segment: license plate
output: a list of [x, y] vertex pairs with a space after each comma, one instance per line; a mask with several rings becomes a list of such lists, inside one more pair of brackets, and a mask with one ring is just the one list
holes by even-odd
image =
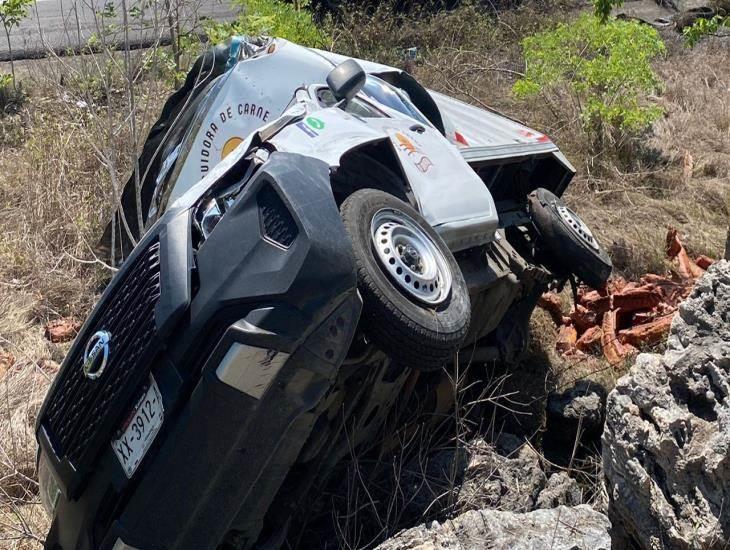
[[164, 412], [160, 391], [154, 379], [150, 376], [150, 380], [148, 385], [137, 402], [128, 415], [112, 441], [112, 448], [128, 478], [131, 478], [151, 445], [163, 422]]

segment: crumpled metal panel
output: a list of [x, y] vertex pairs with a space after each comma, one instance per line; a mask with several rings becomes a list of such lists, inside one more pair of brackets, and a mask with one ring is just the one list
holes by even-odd
[[[468, 162], [542, 154], [554, 154], [570, 173], [575, 171], [549, 137], [497, 112], [477, 107], [432, 90], [428, 90], [436, 103], [444, 119], [448, 138], [454, 142], [454, 132], [458, 132], [467, 143], [460, 143], [460, 152]], [[355, 58], [367, 73], [378, 75], [402, 71], [394, 67]], [[331, 52], [312, 50], [335, 64], [345, 61], [348, 57]]]
[[388, 140], [393, 148], [414, 195], [419, 210], [427, 221], [436, 229], [452, 250], [459, 250], [491, 241], [498, 226], [498, 216], [492, 196], [481, 180], [460, 155], [458, 150], [434, 129], [422, 127], [417, 131], [411, 129], [414, 120], [394, 118], [376, 118], [358, 119], [339, 109], [322, 109], [310, 113], [304, 121], [287, 127], [270, 141], [280, 151], [293, 152], [320, 159], [332, 166], [338, 166], [342, 155], [355, 148], [370, 142]]

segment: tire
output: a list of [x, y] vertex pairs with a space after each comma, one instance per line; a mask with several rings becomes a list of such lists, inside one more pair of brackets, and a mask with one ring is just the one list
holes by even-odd
[[538, 188], [528, 196], [528, 209], [534, 226], [540, 237], [540, 246], [547, 255], [546, 262], [555, 273], [562, 276], [573, 274], [592, 288], [600, 288], [604, 286], [612, 271], [612, 263], [608, 255], [579, 217], [567, 207], [563, 201], [547, 189]]
[[[471, 314], [468, 290], [459, 266], [445, 243], [417, 211], [404, 202], [383, 191], [363, 188], [349, 196], [341, 205], [341, 215], [351, 242], [357, 268], [358, 288], [363, 300], [362, 328], [366, 336], [397, 362], [405, 366], [424, 371], [439, 369], [451, 359], [467, 334]], [[426, 252], [422, 257], [409, 255], [415, 248], [406, 249], [406, 255], [398, 255], [398, 265], [412, 265], [405, 262], [418, 262], [415, 272], [406, 267], [400, 276], [395, 273], [396, 267], [387, 267], [380, 255], [390, 250], [383, 245], [377, 250], [372, 236], [374, 229], [381, 236], [387, 224], [391, 227], [393, 241], [399, 249], [403, 246], [397, 235], [398, 231], [411, 232], [423, 239]], [[431, 283], [418, 288], [419, 269], [428, 275], [431, 271], [422, 265], [436, 265], [441, 279], [422, 279]], [[386, 225], [375, 225], [382, 219]], [[410, 272], [415, 278], [406, 277]]]

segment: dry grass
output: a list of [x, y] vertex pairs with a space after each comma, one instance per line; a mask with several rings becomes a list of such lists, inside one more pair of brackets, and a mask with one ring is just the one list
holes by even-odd
[[[113, 208], [112, 176], [124, 182], [137, 152], [129, 127], [124, 90], [116, 73], [111, 94], [105, 94], [103, 76], [88, 60], [73, 58], [66, 60], [29, 62], [20, 67], [21, 77], [33, 83], [32, 93], [18, 114], [0, 118], [0, 296], [0, 348], [15, 355], [16, 363], [0, 382], [0, 546], [10, 548], [36, 547], [49, 526], [38, 502], [35, 474], [34, 419], [50, 381], [69, 346], [49, 343], [43, 336], [44, 324], [61, 316], [84, 317], [94, 302], [101, 282], [112, 272], [91, 252]], [[143, 137], [170, 89], [162, 82], [148, 81], [138, 83], [138, 123]]]
[[51, 363], [41, 361], [41, 365], [20, 360], [5, 376], [0, 384], [2, 403], [0, 407], [0, 545], [4, 548], [34, 548], [42, 541], [49, 526], [48, 519], [40, 504], [35, 469], [36, 448], [34, 434], [36, 415], [55, 371]]
[[668, 57], [657, 65], [657, 71], [665, 81], [665, 89], [659, 100], [665, 111], [665, 116], [655, 124], [653, 133], [646, 142], [646, 148], [659, 158], [655, 165], [628, 173], [617, 170], [596, 181], [581, 177], [569, 193], [569, 199], [588, 221], [612, 252], [614, 261], [619, 269], [629, 276], [664, 270], [664, 238], [667, 226], [676, 226], [690, 253], [721, 257], [724, 245], [730, 213], [730, 68], [727, 60], [730, 56], [730, 45], [721, 40], [704, 42], [695, 50], [688, 50], [678, 43], [678, 37], [665, 36], [669, 51]]

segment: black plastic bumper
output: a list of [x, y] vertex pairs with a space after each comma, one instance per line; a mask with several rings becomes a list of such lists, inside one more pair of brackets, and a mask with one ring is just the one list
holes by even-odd
[[[57, 386], [53, 386], [39, 417], [38, 434], [41, 451], [63, 489], [46, 543], [47, 548], [110, 548], [120, 541], [134, 548], [215, 548], [227, 536], [250, 545], [255, 542], [269, 504], [311, 430], [314, 419], [308, 413], [331, 386], [352, 339], [360, 313], [353, 258], [330, 188], [328, 167], [324, 163], [296, 155], [273, 153], [198, 251], [193, 263], [188, 212], [169, 211], [141, 242], [160, 238], [160, 297], [155, 310], [156, 338], [149, 370], [160, 389], [164, 406], [165, 421], [137, 471], [128, 480], [106, 440], [85, 470], [56, 455], [52, 438], [46, 434], [44, 414]], [[238, 384], [222, 374], [221, 367], [232, 349], [267, 350], [286, 359], [271, 370], [267, 362], [240, 366], [255, 375]], [[68, 357], [73, 357], [99, 327], [100, 313], [114, 297], [114, 288], [123, 277], [124, 268], [115, 278], [81, 332]], [[142, 390], [138, 382], [122, 405], [103, 411], [118, 426]], [[67, 359], [59, 376], [77, 364]]]

